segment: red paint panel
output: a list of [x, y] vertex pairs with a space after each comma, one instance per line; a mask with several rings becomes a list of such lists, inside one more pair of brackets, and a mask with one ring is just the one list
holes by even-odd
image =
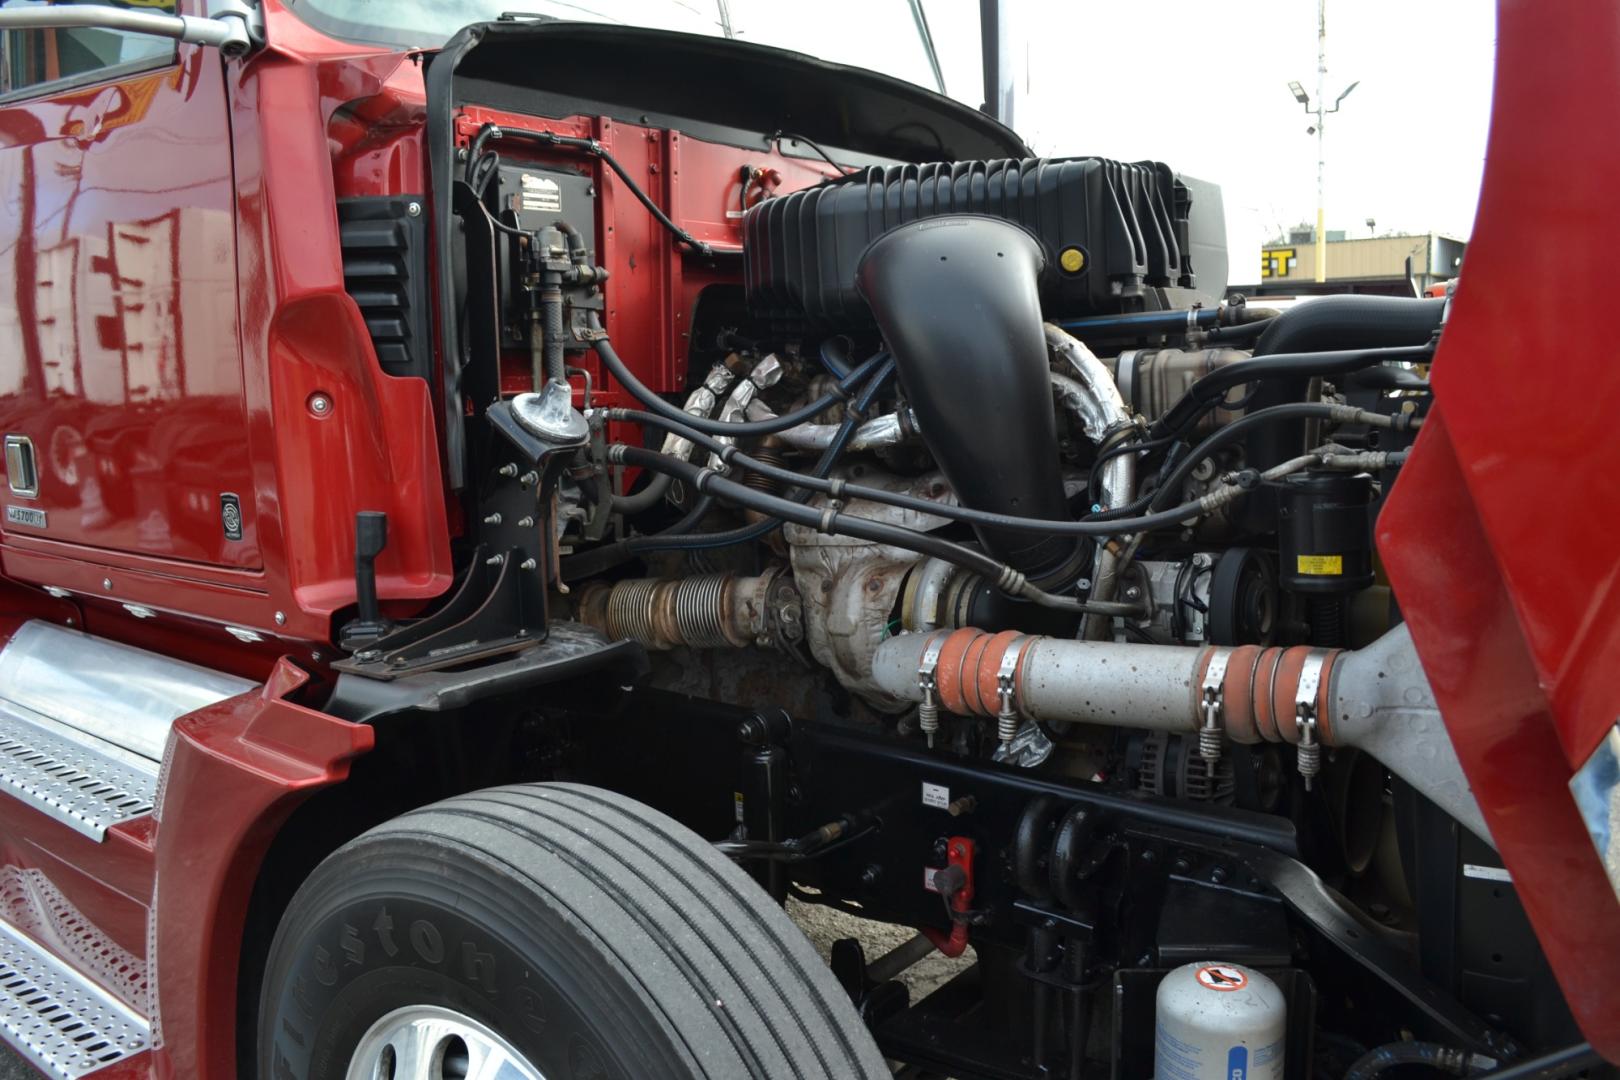
[[347, 778], [350, 761], [373, 748], [374, 730], [330, 717], [286, 701], [308, 676], [284, 661], [263, 688], [194, 713], [177, 720], [159, 812], [154, 920], [155, 970], [164, 1042], [152, 1075], [219, 1078], [234, 1076], [238, 960], [244, 921], [260, 863], [281, 824], [304, 797]]
[[9, 501], [46, 511], [49, 525], [42, 531], [10, 526], [4, 531], [177, 560], [248, 568], [260, 565], [256, 521], [246, 518], [240, 540], [229, 540], [221, 522], [223, 493], [251, 502], [252, 482], [247, 449], [240, 438], [246, 407], [235, 319], [235, 246], [230, 145], [222, 70], [210, 50], [186, 47], [173, 67], [0, 107], [0, 175], [9, 194], [0, 229], [0, 387], [0, 428], [32, 439], [39, 466], [39, 494]]
[[1615, 585], [1620, 563], [1620, 444], [1612, 436], [1612, 415], [1620, 403], [1620, 369], [1604, 353], [1612, 331], [1610, 306], [1571, 286], [1609, 277], [1620, 214], [1612, 189], [1620, 168], [1620, 120], [1607, 105], [1620, 97], [1620, 8], [1574, 0], [1504, 0], [1499, 5], [1495, 103], [1479, 214], [1461, 282], [1434, 367], [1437, 404], [1379, 522], [1379, 547], [1467, 775], [1549, 960], [1584, 1032], [1607, 1057], [1620, 1061], [1620, 988], [1609, 974], [1620, 964], [1620, 907], [1571, 800], [1567, 782], [1620, 712], [1620, 609]]

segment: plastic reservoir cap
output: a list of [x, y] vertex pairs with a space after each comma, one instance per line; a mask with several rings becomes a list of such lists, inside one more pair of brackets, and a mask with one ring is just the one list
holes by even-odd
[[1216, 961], [1192, 963], [1169, 972], [1161, 982], [1156, 996], [1155, 1080], [1283, 1080], [1286, 1042], [1286, 1000], [1277, 985], [1264, 974], [1244, 966]]

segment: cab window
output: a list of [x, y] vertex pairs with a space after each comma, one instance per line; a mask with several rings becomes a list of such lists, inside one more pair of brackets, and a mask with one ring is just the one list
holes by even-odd
[[[0, 31], [0, 95], [19, 95], [34, 87], [81, 84], [111, 75], [171, 63], [175, 55], [175, 42], [161, 37], [89, 28], [65, 30]], [[126, 0], [122, 3], [99, 0], [76, 0], [76, 7], [98, 2], [99, 6], [175, 14], [175, 0]], [[11, 10], [48, 6], [38, 0], [2, 0], [0, 9]]]

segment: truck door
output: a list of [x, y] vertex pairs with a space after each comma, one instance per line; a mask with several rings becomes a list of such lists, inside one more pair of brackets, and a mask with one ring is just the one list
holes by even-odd
[[[61, 543], [101, 548], [80, 558], [140, 556], [243, 569], [259, 567], [238, 337], [232, 167], [225, 87], [217, 52], [159, 38], [97, 30], [0, 32], [0, 432], [5, 436], [5, 546], [62, 552]], [[174, 0], [129, 0], [128, 5], [173, 13]]]

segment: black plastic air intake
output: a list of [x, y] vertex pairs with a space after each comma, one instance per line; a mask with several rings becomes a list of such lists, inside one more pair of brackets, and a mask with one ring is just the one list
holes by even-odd
[[[871, 325], [872, 316], [856, 288], [856, 263], [870, 243], [885, 232], [917, 220], [945, 215], [978, 214], [1013, 222], [1028, 229], [1041, 246], [1051, 271], [1041, 281], [1044, 308], [1052, 318], [1136, 310], [1142, 306], [1190, 306], [1162, 296], [1149, 302], [1146, 294], [1154, 289], [1191, 290], [1199, 286], [1216, 297], [1225, 288], [1224, 226], [1218, 190], [1192, 180], [1202, 195], [1196, 208], [1189, 184], [1160, 162], [1125, 163], [1096, 158], [945, 162], [872, 168], [758, 204], [744, 218], [745, 286], [749, 308], [758, 315], [844, 329]], [[1195, 278], [1190, 251], [1196, 246], [1205, 262]]]
[[[1044, 262], [1040, 245], [1027, 231], [998, 219], [954, 214], [911, 223], [888, 232], [870, 245], [859, 262], [856, 282], [888, 344], [927, 445], [964, 506], [980, 510], [1054, 520], [1070, 520], [1061, 475], [1039, 289]], [[1081, 550], [1076, 538], [977, 528], [985, 549], [1047, 589], [1070, 583], [1079, 575]]]

